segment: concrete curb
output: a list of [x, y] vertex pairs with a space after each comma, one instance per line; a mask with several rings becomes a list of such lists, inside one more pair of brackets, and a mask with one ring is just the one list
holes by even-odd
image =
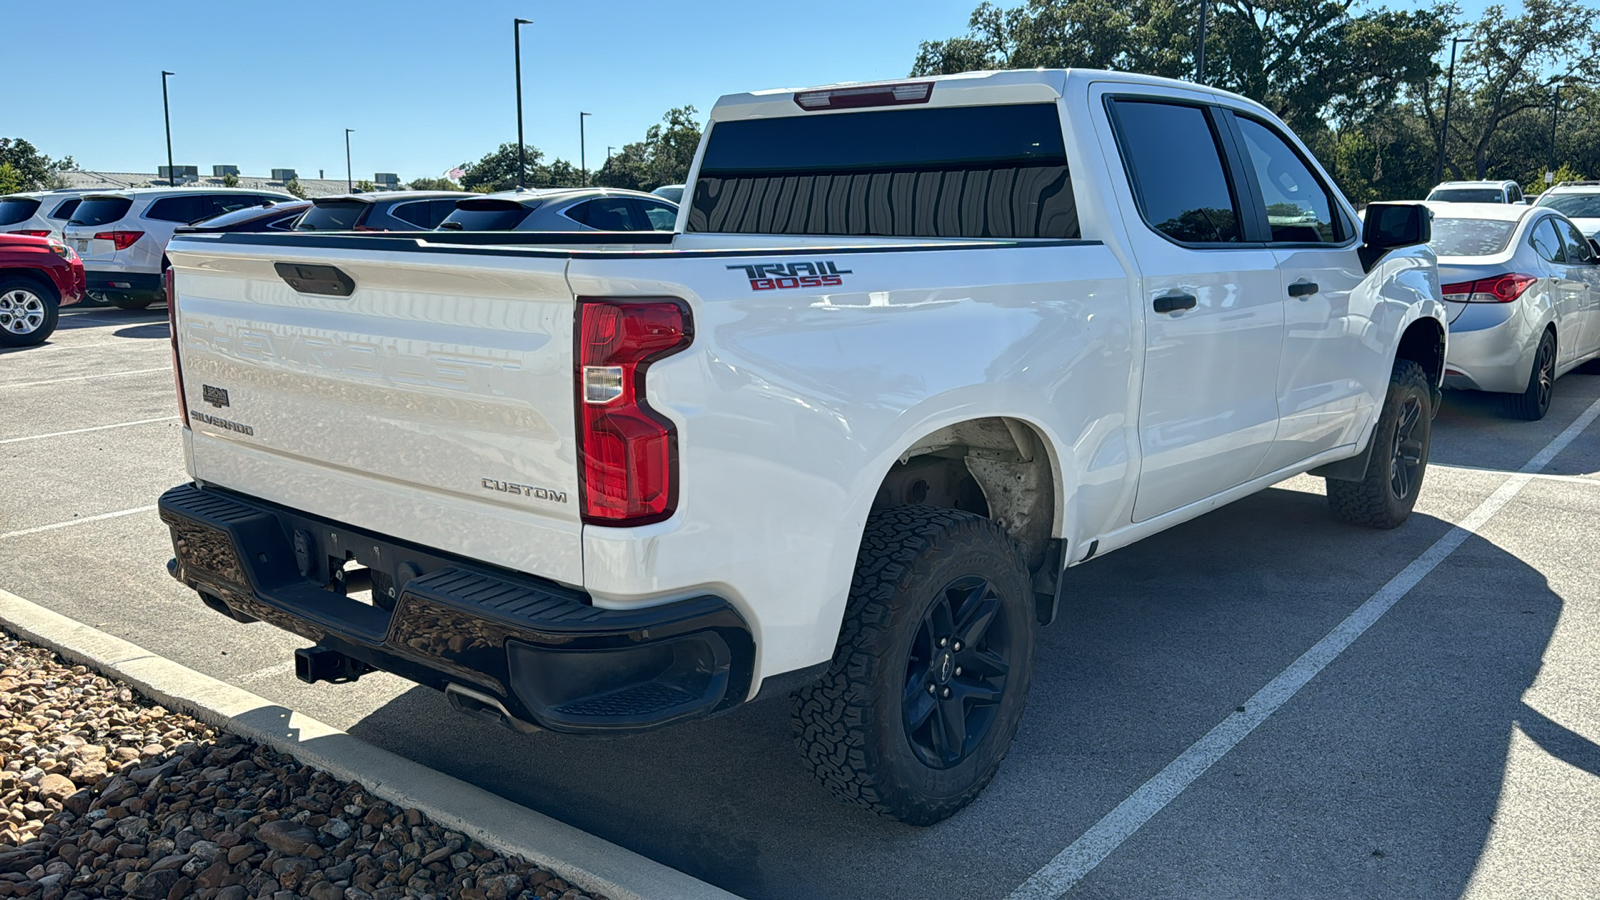
[[521, 857], [549, 869], [581, 887], [618, 900], [740, 900], [734, 894], [420, 764], [371, 745], [340, 730], [154, 654], [131, 643], [75, 621], [0, 588], [0, 623], [18, 636], [124, 682], [168, 708], [290, 754], [298, 760], [341, 779], [357, 782], [377, 797], [403, 807], [416, 808], [437, 824], [468, 836], [500, 852]]

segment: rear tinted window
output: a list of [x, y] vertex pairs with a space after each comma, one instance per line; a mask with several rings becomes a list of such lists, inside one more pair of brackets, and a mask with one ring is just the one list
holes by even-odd
[[1439, 189], [1430, 193], [1426, 199], [1434, 201], [1451, 202], [1474, 202], [1501, 203], [1505, 202], [1505, 196], [1502, 190], [1490, 188], [1478, 189], [1457, 188], [1459, 189]]
[[806, 115], [720, 123], [712, 127], [688, 217], [688, 231], [759, 234], [866, 235], [919, 237], [1077, 238], [1079, 229], [1057, 108], [1051, 104], [909, 109]]
[[1509, 221], [1436, 217], [1432, 220], [1432, 239], [1429, 244], [1436, 254], [1442, 256], [1482, 256], [1498, 254], [1506, 250], [1517, 223]]
[[31, 218], [40, 205], [40, 201], [32, 198], [17, 198], [0, 200], [0, 226], [16, 224]]
[[1150, 226], [1175, 240], [1191, 243], [1228, 243], [1242, 241], [1238, 207], [1222, 159], [1222, 152], [1206, 113], [1198, 107], [1144, 101], [1119, 101], [1114, 104], [1118, 142], [1129, 171], [1141, 211]]
[[465, 200], [457, 203], [456, 209], [443, 220], [441, 227], [456, 226], [465, 231], [497, 231], [514, 230], [528, 215], [530, 210], [522, 204], [504, 200]]
[[209, 198], [203, 195], [175, 196], [161, 198], [152, 203], [144, 215], [151, 219], [183, 223], [189, 223], [213, 214]]
[[566, 217], [595, 229], [605, 231], [618, 231], [649, 230], [635, 218], [632, 203], [628, 198], [616, 197], [604, 197], [578, 204], [563, 212]]
[[47, 217], [55, 219], [65, 220], [69, 218], [77, 208], [82, 198], [74, 197], [61, 202], [53, 211], [47, 213]]
[[296, 230], [315, 230], [344, 231], [351, 230], [359, 221], [363, 213], [369, 209], [369, 204], [356, 201], [316, 202], [304, 215], [296, 226]]
[[94, 226], [113, 223], [121, 219], [126, 215], [132, 204], [131, 198], [93, 198], [85, 199], [74, 212], [68, 224]]
[[414, 201], [396, 205], [388, 211], [391, 216], [422, 228], [430, 228], [438, 223], [431, 221], [432, 217], [429, 201]]

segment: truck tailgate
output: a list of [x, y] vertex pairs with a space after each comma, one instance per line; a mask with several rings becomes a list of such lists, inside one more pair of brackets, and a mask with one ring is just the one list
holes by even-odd
[[[573, 301], [564, 272], [568, 260], [557, 254], [384, 253], [381, 258], [349, 249], [234, 245], [193, 239], [173, 243], [169, 251], [176, 277], [176, 339], [191, 427], [191, 470], [203, 481], [394, 537], [577, 585], [582, 582], [573, 385]], [[335, 272], [354, 283], [345, 297], [319, 291], [341, 292]], [[303, 279], [332, 275], [335, 280], [319, 285]], [[299, 291], [285, 278], [301, 275]]]

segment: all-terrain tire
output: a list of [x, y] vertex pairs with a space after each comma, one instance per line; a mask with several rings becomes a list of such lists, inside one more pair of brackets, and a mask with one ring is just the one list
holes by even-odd
[[0, 347], [14, 348], [39, 345], [48, 339], [57, 326], [59, 311], [59, 295], [52, 285], [21, 275], [0, 277]]
[[[842, 800], [910, 824], [929, 825], [948, 817], [970, 803], [991, 780], [1010, 745], [1023, 712], [1031, 673], [1035, 620], [1029, 575], [1020, 548], [996, 522], [968, 512], [912, 505], [872, 514], [863, 538], [836, 653], [825, 677], [791, 695], [791, 713], [799, 750], [817, 779]], [[932, 637], [942, 608], [953, 617], [948, 649]], [[982, 632], [962, 618], [964, 610], [992, 610]], [[980, 707], [971, 692], [973, 683], [991, 694]], [[955, 638], [982, 634], [965, 644]], [[910, 721], [925, 709], [919, 726]], [[946, 722], [956, 723], [933, 735]]]
[[1542, 336], [1533, 361], [1527, 386], [1524, 393], [1505, 395], [1505, 410], [1514, 417], [1529, 421], [1541, 420], [1547, 413], [1552, 402], [1557, 360], [1557, 344], [1555, 334], [1547, 329]]
[[1326, 480], [1328, 502], [1336, 516], [1348, 523], [1379, 529], [1392, 529], [1404, 522], [1413, 509], [1423, 481], [1430, 447], [1433, 416], [1432, 389], [1420, 364], [1407, 360], [1396, 360], [1382, 409], [1373, 433], [1367, 468], [1361, 481]]

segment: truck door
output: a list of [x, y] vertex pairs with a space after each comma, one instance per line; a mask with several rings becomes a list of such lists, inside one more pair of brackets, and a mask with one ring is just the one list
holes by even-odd
[[1260, 244], [1248, 245], [1242, 227], [1243, 191], [1226, 164], [1232, 141], [1217, 110], [1205, 104], [1123, 95], [1109, 102], [1114, 131], [1137, 209], [1123, 211], [1141, 276], [1145, 326], [1145, 358], [1138, 426], [1143, 459], [1132, 519], [1141, 522], [1249, 481], [1270, 449], [1277, 429], [1277, 383], [1283, 333], [1284, 306], [1273, 252]]
[[1258, 474], [1276, 471], [1335, 448], [1360, 441], [1359, 431], [1369, 419], [1372, 400], [1366, 372], [1385, 371], [1386, 344], [1369, 339], [1371, 312], [1381, 298], [1368, 295], [1380, 286], [1377, 278], [1363, 287], [1366, 276], [1358, 255], [1359, 231], [1336, 199], [1336, 195], [1291, 141], [1273, 125], [1241, 113], [1228, 112], [1224, 118], [1233, 123], [1247, 179], [1258, 202], [1256, 222], [1246, 227], [1247, 235], [1254, 229], [1275, 253], [1285, 307], [1285, 329], [1278, 383], [1279, 431], [1274, 445]]

